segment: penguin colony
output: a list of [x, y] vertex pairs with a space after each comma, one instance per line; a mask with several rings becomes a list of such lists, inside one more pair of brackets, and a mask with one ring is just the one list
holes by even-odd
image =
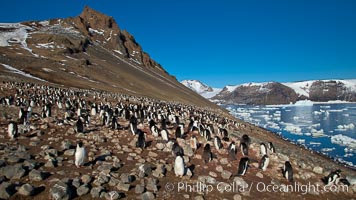
[[[220, 155], [226, 155], [230, 162], [238, 161], [235, 167], [235, 176], [244, 176], [249, 173], [251, 161], [250, 155], [252, 140], [247, 134], [243, 134], [241, 138], [231, 137], [228, 130], [235, 130], [244, 125], [232, 120], [222, 117], [217, 114], [196, 107], [150, 99], [90, 90], [72, 89], [66, 89], [29, 83], [6, 82], [3, 89], [11, 89], [16, 91], [15, 95], [0, 96], [0, 106], [16, 106], [19, 110], [18, 119], [9, 120], [7, 130], [9, 139], [14, 140], [20, 135], [30, 131], [31, 121], [40, 120], [51, 117], [56, 121], [56, 125], [70, 127], [77, 134], [87, 134], [94, 125], [90, 123], [93, 119], [100, 120], [100, 126], [109, 128], [113, 130], [126, 130], [131, 133], [132, 140], [136, 140], [136, 147], [144, 150], [149, 145], [147, 137], [153, 137], [154, 141], [172, 145], [172, 155], [176, 158], [172, 161], [174, 168], [174, 176], [181, 177], [187, 174], [188, 168], [184, 159], [184, 152], [178, 141], [186, 140], [195, 154], [200, 154], [203, 162], [207, 165], [215, 159], [219, 160]], [[270, 140], [260, 144], [258, 169], [263, 172], [270, 170], [271, 161], [269, 156], [278, 153]], [[86, 165], [87, 160], [87, 153], [85, 145], [78, 139], [73, 163], [79, 168]], [[340, 177], [341, 170], [334, 170], [326, 177], [322, 177], [322, 181], [327, 185], [340, 183], [349, 184], [347, 180]], [[280, 171], [284, 178], [289, 182], [293, 182], [293, 167], [290, 161], [286, 161]], [[52, 110], [55, 107], [61, 111], [54, 117]], [[19, 132], [19, 125], [23, 126]], [[127, 120], [128, 124], [122, 123]]]

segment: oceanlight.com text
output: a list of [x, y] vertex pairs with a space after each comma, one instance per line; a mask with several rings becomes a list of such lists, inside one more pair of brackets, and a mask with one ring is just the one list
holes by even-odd
[[302, 194], [313, 193], [323, 193], [327, 192], [338, 193], [345, 193], [349, 191], [348, 185], [322, 185], [309, 183], [303, 184], [296, 182], [287, 185], [283, 184], [279, 185], [275, 184], [261, 182], [249, 183], [251, 184], [244, 183], [242, 184], [237, 182], [227, 183], [223, 182], [219, 182], [214, 184], [210, 184], [197, 181], [198, 182], [185, 182], [167, 183], [165, 186], [165, 190], [168, 192], [191, 193], [208, 193], [212, 192], [229, 193], [241, 193], [253, 191], [261, 192], [278, 193], [298, 193]]

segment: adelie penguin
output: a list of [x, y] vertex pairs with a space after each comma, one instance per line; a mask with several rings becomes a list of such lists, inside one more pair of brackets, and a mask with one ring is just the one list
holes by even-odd
[[184, 164], [184, 160], [181, 154], [179, 152], [176, 156], [174, 166], [174, 171], [176, 176], [182, 177], [184, 175], [185, 169]]
[[177, 128], [176, 127], [176, 131], [175, 134], [176, 138], [183, 138], [184, 134], [184, 128], [183, 124], [179, 124]]
[[12, 121], [10, 123], [9, 121], [8, 128], [8, 136], [12, 139], [13, 139], [17, 136], [18, 132], [18, 127], [16, 122]]
[[75, 125], [75, 132], [78, 133], [84, 133], [84, 125], [80, 117], [79, 117]]
[[232, 141], [229, 146], [228, 149], [229, 158], [232, 162], [233, 161], [237, 159], [236, 156], [237, 150], [236, 145], [234, 141]]
[[261, 159], [259, 167], [262, 171], [266, 171], [267, 168], [269, 164], [269, 157], [267, 155], [263, 155], [262, 159]]
[[288, 161], [286, 161], [283, 168], [282, 173], [283, 171], [283, 176], [290, 182], [294, 181], [293, 180], [293, 169], [291, 163]]
[[211, 159], [213, 158], [210, 146], [210, 144], [206, 144], [204, 147], [203, 153], [202, 157], [205, 163], [207, 163], [213, 160]]
[[217, 136], [215, 136], [214, 139], [214, 145], [217, 150], [218, 148], [218, 150], [223, 148], [223, 145], [220, 138]]
[[143, 131], [139, 129], [137, 130], [138, 138], [138, 139], [136, 143], [136, 147], [139, 148], [144, 149], [146, 146], [145, 135]]
[[260, 155], [262, 156], [267, 155], [267, 146], [263, 143], [261, 143], [260, 146]]
[[180, 145], [176, 142], [175, 141], [172, 147], [172, 155], [178, 156], [176, 155], [182, 155], [182, 156], [184, 155], [183, 148], [179, 146]]
[[244, 156], [248, 156], [248, 146], [245, 142], [241, 142], [243, 143], [240, 143], [240, 147], [242, 155]]
[[324, 177], [321, 179], [324, 184], [326, 185], [330, 185], [334, 183], [336, 183], [336, 182], [340, 177], [341, 170], [337, 169], [339, 170], [337, 170], [330, 172], [328, 176]]
[[77, 168], [78, 168], [83, 165], [86, 157], [86, 154], [85, 147], [84, 147], [82, 142], [79, 142], [77, 145], [75, 155], [75, 164]]
[[190, 145], [194, 153], [195, 152], [196, 152], [198, 148], [198, 143], [197, 139], [195, 135], [193, 135], [190, 139]]
[[242, 176], [246, 174], [248, 167], [249, 162], [249, 158], [247, 157], [243, 157], [242, 159], [241, 157], [239, 164], [238, 171], [237, 175], [240, 176]]
[[137, 132], [138, 131], [137, 127], [138, 121], [137, 123], [137, 118], [134, 116], [133, 115], [130, 119], [130, 129], [132, 134], [135, 135]]
[[276, 152], [275, 149], [275, 148], [272, 142], [269, 142], [268, 145], [268, 149], [270, 152], [272, 154]]
[[251, 140], [249, 136], [245, 134], [244, 134], [241, 139], [240, 142], [241, 143], [245, 143], [247, 146], [247, 148], [250, 144]]
[[150, 130], [152, 134], [156, 139], [159, 135], [158, 129], [155, 122], [153, 121], [155, 120], [150, 120], [149, 124], [150, 128]]

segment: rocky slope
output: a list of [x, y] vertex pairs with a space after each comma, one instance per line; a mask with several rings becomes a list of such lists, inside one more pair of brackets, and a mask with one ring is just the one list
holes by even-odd
[[[290, 143], [265, 130], [237, 120], [231, 120], [219, 114], [189, 106], [169, 103], [146, 98], [122, 95], [94, 90], [89, 90], [46, 87], [45, 85], [0, 83], [0, 199], [54, 199], [58, 200], [71, 199], [190, 199], [322, 199], [353, 199], [356, 192], [356, 172], [338, 164], [322, 156]], [[185, 125], [185, 137], [175, 139], [175, 127], [173, 121], [167, 128], [172, 142], [163, 141], [161, 136], [155, 137], [150, 130], [148, 120], [139, 118], [138, 128], [145, 132], [146, 148], [136, 147], [138, 136], [131, 133], [125, 112], [119, 112], [115, 115], [121, 127], [113, 129], [111, 125], [102, 124], [100, 113], [91, 113], [89, 102], [121, 109], [128, 109], [135, 114], [137, 108], [145, 109], [149, 113], [158, 110], [162, 115], [173, 110]], [[212, 139], [208, 140], [201, 136], [199, 130], [190, 131], [188, 125], [190, 117], [187, 112], [206, 125], [210, 124], [215, 133], [211, 136], [219, 136], [218, 127], [224, 126], [228, 132], [229, 142], [222, 141], [223, 148], [217, 150]], [[247, 134], [252, 139], [249, 148], [249, 166], [245, 175], [236, 176], [239, 161], [243, 156], [238, 147], [236, 159], [231, 159], [227, 149], [231, 141], [239, 145], [242, 134]], [[18, 133], [13, 140], [8, 135], [8, 121], [21, 121], [18, 117], [19, 109], [25, 104], [33, 105], [33, 110], [25, 125], [18, 123]], [[341, 178], [347, 178], [353, 185], [346, 190], [342, 184], [332, 184], [332, 187], [325, 187], [321, 179], [335, 169], [342, 169]], [[182, 177], [176, 176], [174, 172], [175, 157], [172, 153], [173, 140], [177, 142], [183, 150], [186, 171]], [[275, 153], [268, 151], [270, 161], [266, 171], [259, 170], [260, 152], [260, 143], [272, 141], [276, 149]], [[76, 145], [81, 140], [87, 153], [84, 165], [78, 168], [74, 165]], [[74, 132], [76, 118], [91, 114], [91, 120], [82, 133]], [[292, 163], [295, 181], [289, 183], [283, 176], [281, 170], [287, 159]], [[203, 149], [206, 144], [210, 144], [213, 155], [212, 161], [205, 163]], [[53, 104], [51, 108], [52, 116], [39, 116], [49, 99]], [[199, 146], [198, 150], [193, 150], [189, 140], [194, 136], [198, 139]], [[76, 112], [71, 113], [72, 120], [64, 117], [65, 112], [75, 111], [77, 107], [82, 107], [82, 113]], [[8, 104], [6, 99], [16, 94], [16, 98]], [[158, 124], [159, 129], [164, 128]], [[272, 187], [277, 189], [272, 192]]]
[[155, 61], [146, 53], [129, 32], [121, 30], [114, 19], [86, 6], [80, 16], [63, 19], [54, 19], [46, 21], [34, 21], [18, 23], [0, 23], [0, 80], [26, 80], [37, 81], [70, 87], [87, 88], [94, 88], [106, 91], [118, 92], [127, 94], [147, 96], [153, 98], [190, 103], [201, 106], [217, 107], [205, 99], [183, 86], [172, 76], [165, 71], [160, 64]]

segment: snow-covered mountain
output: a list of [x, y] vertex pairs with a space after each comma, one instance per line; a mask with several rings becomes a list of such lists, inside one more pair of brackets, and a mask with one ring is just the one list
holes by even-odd
[[210, 99], [223, 103], [259, 104], [285, 104], [291, 102], [295, 102], [299, 100], [308, 99], [314, 101], [327, 101], [338, 100], [356, 102], [356, 79], [341, 80], [339, 79], [334, 79], [332, 80], [315, 80], [295, 82], [277, 83], [279, 82], [251, 83], [246, 83], [233, 86], [225, 86], [220, 93]]
[[190, 89], [204, 97], [208, 99], [213, 97], [219, 93], [222, 89], [220, 88], [213, 88], [205, 84], [200, 81], [196, 80], [185, 80], [181, 81], [181, 83]]

